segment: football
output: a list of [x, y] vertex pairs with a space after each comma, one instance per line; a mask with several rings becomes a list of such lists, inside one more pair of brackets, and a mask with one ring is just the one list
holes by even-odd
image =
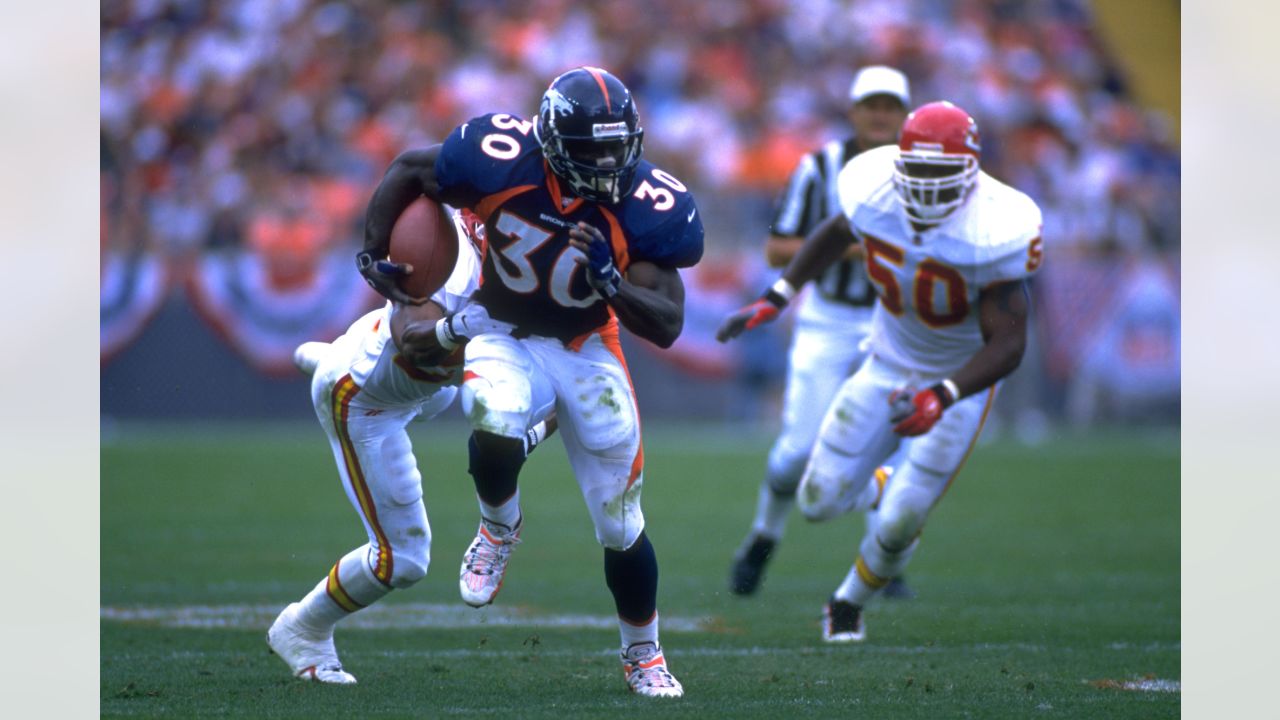
[[416, 298], [427, 298], [444, 285], [455, 266], [459, 250], [456, 230], [451, 216], [441, 204], [423, 196], [408, 206], [399, 217], [392, 229], [389, 256], [390, 261], [412, 265], [412, 272], [400, 279], [399, 284], [403, 291]]

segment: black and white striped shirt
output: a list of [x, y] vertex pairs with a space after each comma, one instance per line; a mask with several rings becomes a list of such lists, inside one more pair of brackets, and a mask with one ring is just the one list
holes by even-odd
[[[805, 237], [823, 220], [833, 214], [841, 211], [837, 187], [837, 176], [844, 165], [859, 152], [854, 140], [850, 138], [845, 140], [833, 140], [803, 157], [792, 174], [771, 225], [771, 232], [776, 235]], [[860, 261], [843, 260], [832, 265], [814, 281], [816, 290], [826, 298], [855, 306], [870, 306], [874, 303], [875, 293], [867, 278], [865, 268]]]

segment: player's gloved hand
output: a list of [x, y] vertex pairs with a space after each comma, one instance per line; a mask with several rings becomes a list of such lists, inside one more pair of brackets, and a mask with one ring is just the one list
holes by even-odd
[[356, 254], [356, 264], [359, 271], [369, 285], [382, 296], [400, 304], [419, 306], [427, 302], [430, 298], [416, 298], [405, 293], [398, 285], [399, 279], [413, 272], [412, 264], [394, 263], [385, 258], [377, 258], [367, 251], [362, 251]]
[[954, 396], [944, 383], [939, 383], [918, 392], [911, 388], [900, 389], [891, 394], [889, 400], [891, 407], [890, 421], [896, 423], [893, 431], [904, 436], [917, 436], [928, 432], [942, 416], [944, 410], [954, 403]]
[[780, 279], [759, 299], [728, 316], [717, 330], [716, 339], [722, 343], [736, 337], [745, 331], [774, 320], [795, 294], [795, 289], [784, 280]]
[[453, 350], [472, 338], [485, 333], [511, 333], [515, 326], [510, 323], [491, 318], [486, 308], [478, 303], [471, 303], [459, 311], [437, 321], [435, 328], [436, 336], [441, 346], [447, 350]]
[[593, 289], [605, 299], [611, 298], [617, 293], [622, 277], [615, 265], [612, 249], [600, 230], [584, 222], [580, 222], [569, 230], [570, 245], [582, 252], [584, 257], [574, 259], [579, 263], [587, 265], [586, 279]]

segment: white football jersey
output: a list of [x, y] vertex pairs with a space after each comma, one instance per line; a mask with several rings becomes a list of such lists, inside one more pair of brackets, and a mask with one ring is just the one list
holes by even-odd
[[[409, 406], [423, 403], [437, 393], [441, 387], [460, 384], [462, 372], [462, 353], [456, 353], [444, 365], [432, 368], [420, 368], [412, 365], [398, 351], [391, 337], [390, 322], [392, 303], [388, 302], [384, 307], [369, 313], [352, 325], [345, 335], [336, 342], [335, 346], [348, 346], [351, 350], [350, 373], [355, 383], [361, 387], [362, 401], [391, 406]], [[465, 306], [479, 285], [480, 260], [477, 250], [463, 234], [460, 238], [458, 260], [452, 273], [442, 288], [432, 295], [431, 299], [443, 307], [446, 313], [453, 313]]]
[[898, 147], [891, 145], [864, 152], [851, 160], [841, 172], [838, 183], [841, 207], [866, 251], [865, 266], [878, 294], [869, 341], [871, 351], [878, 356], [927, 377], [944, 377], [961, 368], [984, 343], [977, 318], [979, 291], [996, 283], [1026, 279], [1038, 269], [1042, 260], [1041, 211], [1030, 197], [980, 171], [970, 199], [945, 221], [923, 231], [915, 231], [902, 209], [892, 180]]

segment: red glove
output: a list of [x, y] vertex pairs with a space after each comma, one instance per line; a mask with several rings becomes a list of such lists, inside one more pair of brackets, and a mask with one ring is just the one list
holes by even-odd
[[898, 434], [906, 436], [917, 436], [928, 432], [941, 417], [945, 409], [955, 401], [950, 392], [943, 384], [940, 383], [908, 396], [913, 391], [909, 388], [897, 391], [890, 396], [889, 401], [894, 408], [891, 414], [891, 421], [896, 423], [893, 430]]
[[724, 342], [738, 336], [744, 331], [772, 321], [778, 317], [781, 308], [768, 298], [761, 298], [728, 316], [717, 331], [716, 335], [717, 341]]

